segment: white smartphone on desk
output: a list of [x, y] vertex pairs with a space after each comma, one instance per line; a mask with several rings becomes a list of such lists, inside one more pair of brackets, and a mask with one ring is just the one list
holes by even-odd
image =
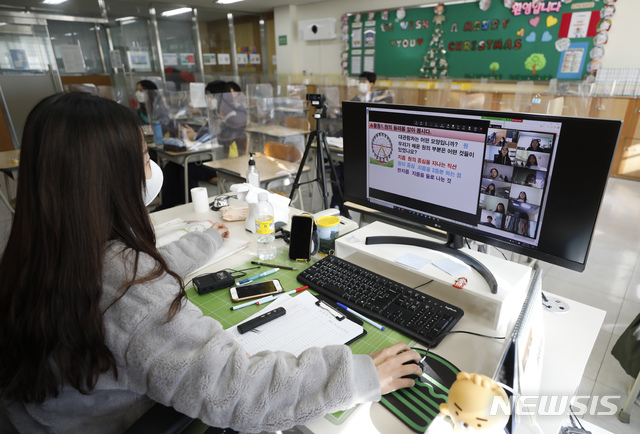
[[279, 280], [275, 279], [274, 280], [257, 283], [251, 283], [244, 285], [230, 288], [231, 301], [236, 302], [276, 294], [283, 292], [283, 288]]

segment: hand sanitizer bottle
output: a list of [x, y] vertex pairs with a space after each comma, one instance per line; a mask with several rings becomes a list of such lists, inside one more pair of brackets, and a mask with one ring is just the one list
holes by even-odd
[[246, 174], [246, 182], [249, 184], [258, 188], [260, 188], [260, 178], [259, 173], [256, 167], [256, 163], [254, 159], [254, 153], [250, 153], [250, 159], [248, 163], [248, 168]]

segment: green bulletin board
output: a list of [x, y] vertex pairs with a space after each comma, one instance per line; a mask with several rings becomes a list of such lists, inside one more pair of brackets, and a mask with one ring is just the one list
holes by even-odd
[[614, 8], [608, 6], [612, 1], [593, 1], [577, 0], [571, 3], [545, 0], [513, 2], [511, 8], [506, 8], [504, 0], [494, 0], [486, 11], [481, 11], [478, 2], [408, 9], [401, 8], [344, 15], [342, 23], [343, 41], [342, 66], [344, 75], [356, 76], [363, 71], [373, 71], [382, 77], [415, 77], [468, 79], [491, 78], [506, 80], [582, 79], [589, 74], [595, 74], [602, 58]]

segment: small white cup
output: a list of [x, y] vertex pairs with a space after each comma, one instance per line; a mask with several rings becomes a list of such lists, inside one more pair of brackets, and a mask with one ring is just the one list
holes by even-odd
[[204, 187], [197, 187], [191, 189], [191, 196], [195, 213], [203, 213], [209, 211], [209, 206], [207, 189]]

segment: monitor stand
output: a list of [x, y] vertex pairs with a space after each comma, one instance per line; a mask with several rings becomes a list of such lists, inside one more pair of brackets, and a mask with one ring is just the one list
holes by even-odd
[[366, 245], [383, 244], [401, 244], [422, 247], [438, 251], [453, 256], [471, 267], [479, 273], [486, 281], [492, 293], [497, 295], [498, 284], [492, 272], [480, 262], [474, 258], [460, 250], [463, 245], [461, 237], [454, 235], [448, 234], [447, 242], [444, 244], [420, 238], [396, 236], [368, 236], [365, 241]]

